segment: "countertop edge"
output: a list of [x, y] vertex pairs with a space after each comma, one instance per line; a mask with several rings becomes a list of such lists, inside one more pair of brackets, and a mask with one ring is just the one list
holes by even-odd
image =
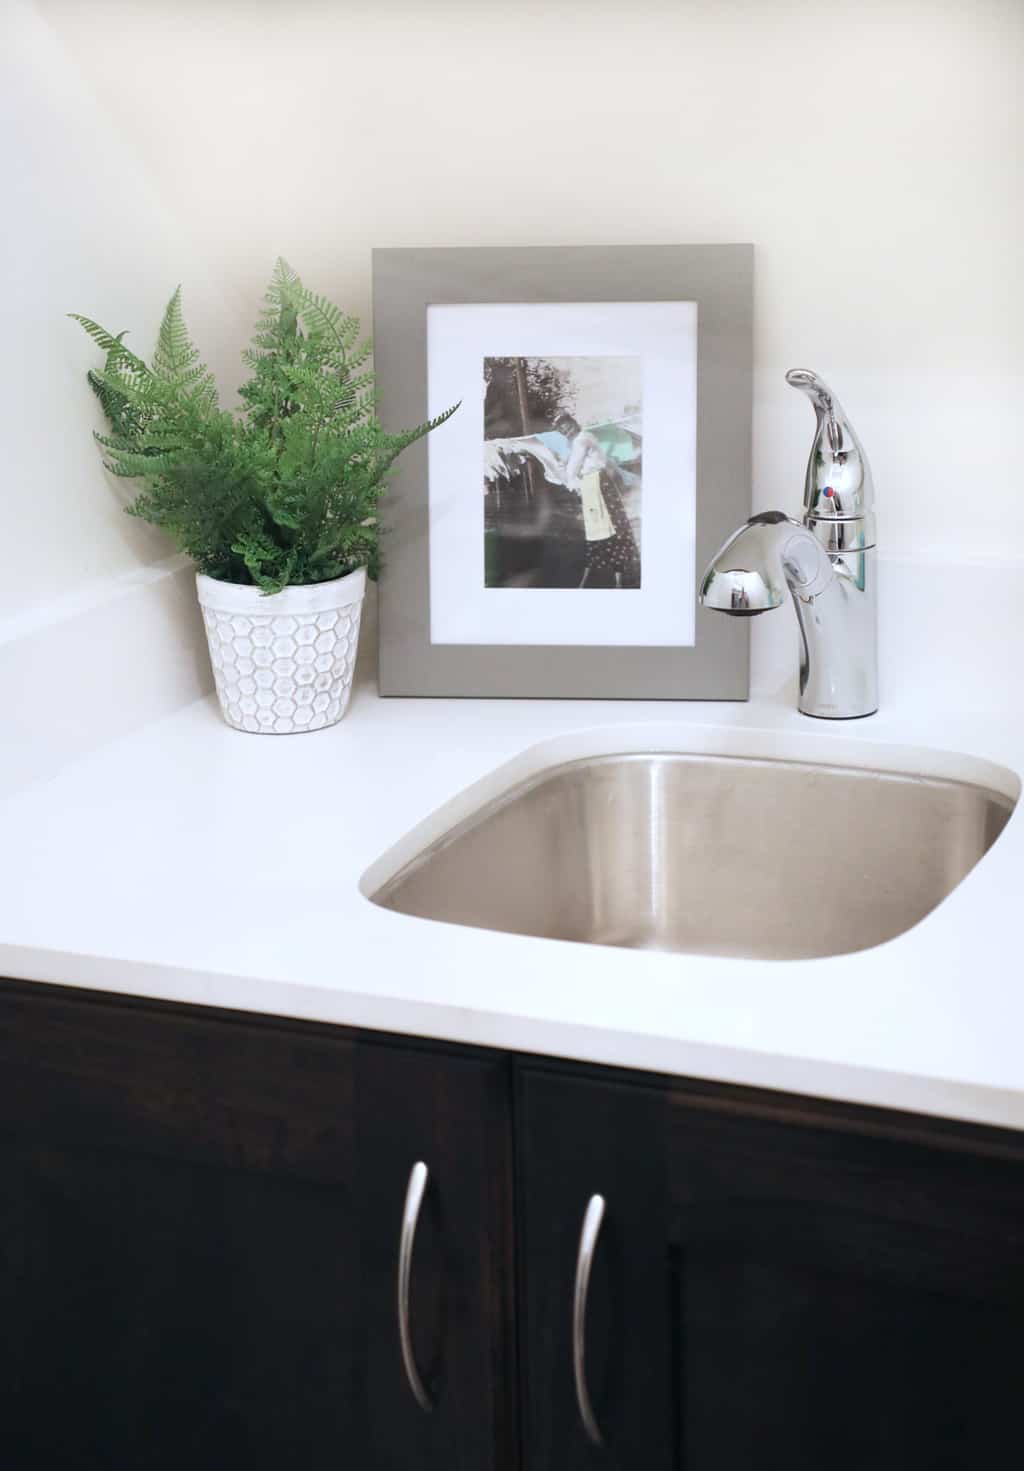
[[841, 1062], [605, 1029], [466, 1007], [221, 973], [203, 973], [165, 965], [0, 944], [0, 974], [6, 979], [140, 1001], [154, 1001], [335, 1026], [555, 1060], [754, 1089], [1007, 1130], [1024, 1132], [1024, 1096], [1010, 1089], [908, 1073], [877, 1070]]

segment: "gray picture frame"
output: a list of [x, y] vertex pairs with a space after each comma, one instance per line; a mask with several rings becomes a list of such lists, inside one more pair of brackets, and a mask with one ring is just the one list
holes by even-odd
[[[753, 247], [747, 244], [646, 246], [389, 248], [373, 250], [373, 305], [375, 360], [382, 423], [394, 431], [427, 418], [427, 307], [436, 303], [518, 303], [694, 301], [698, 304], [698, 370], [696, 543], [697, 577], [725, 539], [751, 513]], [[749, 630], [746, 622], [697, 607], [693, 647], [465, 645], [434, 645], [430, 639], [428, 449], [421, 439], [401, 457], [382, 509], [383, 538], [379, 614], [379, 692], [386, 696], [417, 696], [741, 700], [749, 697]]]

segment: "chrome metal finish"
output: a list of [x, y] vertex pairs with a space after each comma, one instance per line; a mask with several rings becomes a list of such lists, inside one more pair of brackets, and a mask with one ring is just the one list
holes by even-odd
[[797, 368], [786, 374], [787, 381], [811, 398], [818, 424], [806, 472], [802, 524], [775, 510], [752, 517], [727, 540], [704, 573], [700, 595], [703, 605], [734, 615], [749, 616], [781, 606], [786, 587], [792, 595], [801, 635], [799, 710], [806, 715], [832, 719], [859, 718], [874, 713], [878, 708], [874, 485], [866, 456], [835, 395], [814, 372]]
[[572, 1340], [573, 1370], [578, 1410], [587, 1436], [597, 1446], [603, 1446], [603, 1438], [593, 1410], [586, 1379], [586, 1323], [589, 1286], [594, 1254], [605, 1210], [605, 1199], [596, 1193], [589, 1201], [584, 1215], [578, 1248], [572, 1314]]
[[941, 903], [997, 840], [1015, 803], [995, 791], [956, 781], [808, 763], [672, 753], [606, 756], [552, 767], [482, 807], [432, 844], [373, 895], [375, 902], [404, 913], [500, 931], [634, 948], [767, 959], [809, 958], [864, 950], [905, 932]]
[[[842, 550], [874, 546], [876, 542], [874, 485], [868, 461], [854, 430], [832, 390], [812, 370], [794, 369], [786, 373], [786, 381], [810, 398], [816, 417], [816, 430], [805, 475], [804, 500], [804, 521], [829, 549]], [[840, 538], [840, 523], [853, 523], [846, 526], [846, 540]]]
[[401, 1355], [409, 1386], [420, 1408], [431, 1413], [433, 1405], [420, 1376], [416, 1363], [412, 1342], [410, 1320], [410, 1280], [414, 1244], [420, 1209], [429, 1177], [428, 1169], [425, 1163], [416, 1161], [411, 1171], [404, 1203], [399, 1252], [398, 1291], [398, 1320]]
[[799, 588], [803, 597], [819, 595], [832, 582], [832, 566], [828, 554], [811, 533], [798, 522], [780, 512], [770, 511], [753, 517], [729, 538], [706, 573], [701, 593], [702, 603], [715, 610], [742, 615], [752, 615], [782, 606], [790, 589]]

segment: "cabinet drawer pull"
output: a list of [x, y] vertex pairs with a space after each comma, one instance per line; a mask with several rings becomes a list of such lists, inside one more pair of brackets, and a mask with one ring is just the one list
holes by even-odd
[[596, 1193], [590, 1198], [583, 1219], [578, 1250], [573, 1305], [572, 1342], [574, 1379], [578, 1409], [585, 1430], [590, 1440], [597, 1446], [603, 1446], [603, 1439], [594, 1414], [587, 1385], [585, 1356], [587, 1304], [591, 1271], [595, 1249], [605, 1210], [605, 1199]]
[[433, 1405], [419, 1374], [414, 1355], [410, 1327], [410, 1281], [413, 1251], [419, 1214], [429, 1175], [427, 1167], [421, 1160], [412, 1166], [404, 1203], [400, 1241], [398, 1279], [398, 1324], [402, 1360], [409, 1385], [418, 1404], [426, 1412], [432, 1411]]

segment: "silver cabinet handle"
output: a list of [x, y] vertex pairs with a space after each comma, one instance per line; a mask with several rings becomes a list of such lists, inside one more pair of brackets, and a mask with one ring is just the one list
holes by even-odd
[[605, 1210], [605, 1199], [596, 1193], [589, 1200], [583, 1220], [578, 1249], [573, 1304], [572, 1338], [573, 1366], [577, 1404], [584, 1428], [591, 1441], [598, 1446], [603, 1445], [603, 1439], [593, 1411], [586, 1380], [585, 1345], [588, 1292], [595, 1249]]
[[418, 1404], [426, 1412], [432, 1411], [433, 1405], [419, 1374], [415, 1360], [410, 1329], [410, 1279], [414, 1244], [419, 1214], [429, 1175], [427, 1167], [421, 1160], [412, 1166], [404, 1203], [399, 1250], [398, 1291], [398, 1323], [402, 1360], [409, 1385]]

